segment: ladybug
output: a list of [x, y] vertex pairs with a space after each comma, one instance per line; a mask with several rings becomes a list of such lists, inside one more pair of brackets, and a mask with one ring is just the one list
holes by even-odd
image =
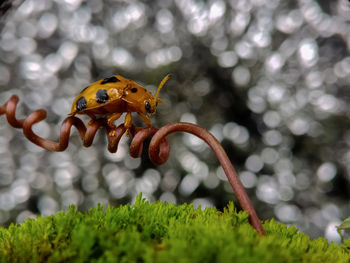
[[[165, 76], [160, 83], [154, 96], [147, 90], [136, 82], [125, 78], [119, 75], [115, 75], [96, 81], [81, 91], [74, 101], [69, 116], [73, 116], [76, 114], [87, 114], [92, 120], [96, 120], [98, 114], [107, 118], [107, 125], [114, 130], [115, 126], [113, 122], [119, 118], [125, 111], [126, 113], [124, 124], [128, 132], [132, 124], [132, 112], [136, 112], [146, 124], [148, 126], [152, 125], [149, 117], [155, 113], [157, 104], [163, 101], [158, 98], [159, 91], [170, 77], [170, 75]], [[113, 130], [110, 135], [114, 135]]]

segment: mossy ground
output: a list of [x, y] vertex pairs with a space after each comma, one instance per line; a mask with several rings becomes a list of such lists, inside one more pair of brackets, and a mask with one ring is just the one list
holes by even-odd
[[192, 205], [182, 205], [178, 206], [159, 202], [150, 204], [139, 196], [134, 206], [108, 207], [104, 210], [100, 205], [86, 213], [77, 212], [72, 206], [67, 213], [61, 212], [53, 216], [30, 219], [19, 225], [12, 224], [8, 229], [0, 228], [0, 262], [202, 262], [328, 262], [350, 262], [350, 253], [344, 248], [332, 243], [328, 244], [326, 240], [322, 238], [311, 241], [309, 237], [292, 226], [288, 228], [271, 220], [263, 223], [268, 236], [260, 236], [249, 224], [246, 211], [237, 213], [232, 202], [222, 214], [214, 208], [208, 209], [193, 209]]

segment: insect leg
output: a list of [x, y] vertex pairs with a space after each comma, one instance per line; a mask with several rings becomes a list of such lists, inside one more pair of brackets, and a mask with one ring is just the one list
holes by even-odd
[[107, 123], [107, 124], [111, 129], [109, 133], [109, 136], [114, 136], [115, 134], [115, 132], [116, 126], [112, 123], [116, 120], [123, 114], [121, 113], [116, 113], [112, 115], [108, 118]]
[[96, 120], [96, 116], [92, 113], [88, 112], [86, 112], [86, 116], [87, 114], [91, 119], [88, 124], [88, 125], [92, 125], [95, 120]]
[[132, 117], [131, 112], [127, 112], [125, 117], [124, 126], [126, 129], [126, 135], [129, 136], [131, 135], [130, 130], [130, 129], [132, 125]]
[[131, 112], [127, 112], [126, 117], [125, 115], [124, 128], [125, 126], [128, 130], [132, 125], [132, 117]]
[[107, 122], [108, 126], [114, 126], [113, 122], [119, 118], [121, 118], [119, 117], [123, 114], [121, 113], [116, 113], [114, 114], [109, 117]]
[[140, 116], [140, 117], [146, 124], [147, 126], [151, 126], [151, 121], [146, 115], [146, 114], [139, 112], [136, 113]]

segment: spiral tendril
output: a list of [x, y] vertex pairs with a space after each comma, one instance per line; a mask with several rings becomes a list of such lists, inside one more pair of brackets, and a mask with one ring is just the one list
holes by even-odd
[[[135, 158], [140, 157], [142, 153], [144, 140], [152, 136], [148, 151], [150, 160], [157, 165], [163, 164], [168, 160], [170, 152], [170, 147], [166, 137], [170, 134], [176, 132], [186, 132], [194, 135], [205, 141], [211, 148], [218, 158], [243, 210], [248, 212], [251, 225], [262, 235], [266, 235], [262, 225], [250, 200], [234, 168], [222, 146], [213, 135], [206, 130], [194, 124], [182, 122], [179, 122], [166, 125], [159, 129], [155, 127], [140, 127], [132, 126], [130, 130], [130, 134], [132, 138], [130, 145], [130, 155]], [[108, 137], [108, 149], [112, 154], [117, 151], [119, 142], [126, 130], [123, 124], [115, 128], [111, 128], [103, 118], [90, 121], [87, 128], [80, 119], [74, 116], [67, 117], [62, 123], [59, 142], [55, 142], [41, 137], [35, 134], [32, 129], [32, 126], [46, 118], [46, 111], [42, 109], [37, 110], [31, 113], [27, 118], [19, 120], [15, 117], [17, 105], [19, 98], [14, 94], [7, 102], [0, 107], [0, 115], [6, 114], [7, 122], [15, 128], [22, 129], [25, 137], [33, 143], [41, 147], [50, 151], [64, 151], [68, 146], [71, 127], [73, 126], [77, 129], [85, 147], [91, 146], [96, 133], [99, 128], [104, 128]]]

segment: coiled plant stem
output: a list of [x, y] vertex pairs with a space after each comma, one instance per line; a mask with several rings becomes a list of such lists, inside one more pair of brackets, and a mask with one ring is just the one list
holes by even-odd
[[[150, 160], [156, 165], [160, 165], [164, 163], [168, 160], [170, 152], [170, 147], [166, 137], [170, 134], [176, 132], [186, 132], [194, 135], [200, 138], [207, 143], [216, 155], [243, 210], [248, 211], [250, 224], [262, 235], [266, 234], [253, 206], [234, 168], [222, 146], [219, 142], [210, 132], [199, 126], [191, 123], [181, 122], [176, 122], [164, 126], [159, 129], [154, 127], [138, 127], [132, 126], [131, 131], [132, 140], [130, 144], [130, 155], [135, 158], [140, 157], [143, 149], [143, 143], [145, 139], [152, 136], [148, 151]], [[42, 109], [32, 112], [26, 119], [20, 120], [15, 118], [17, 104], [19, 99], [15, 94], [5, 104], [0, 107], [0, 115], [5, 114], [8, 122], [11, 126], [21, 129], [28, 140], [45, 149], [52, 151], [64, 151], [68, 146], [71, 127], [75, 126], [77, 129], [85, 147], [90, 147], [97, 131], [100, 127], [104, 127], [108, 137], [108, 150], [113, 153], [117, 151], [119, 141], [126, 130], [123, 124], [120, 125], [111, 133], [112, 128], [108, 126], [105, 119], [99, 119], [90, 122], [87, 128], [80, 119], [74, 116], [67, 117], [62, 124], [59, 142], [56, 142], [42, 138], [33, 132], [32, 126], [46, 118], [46, 111]]]

